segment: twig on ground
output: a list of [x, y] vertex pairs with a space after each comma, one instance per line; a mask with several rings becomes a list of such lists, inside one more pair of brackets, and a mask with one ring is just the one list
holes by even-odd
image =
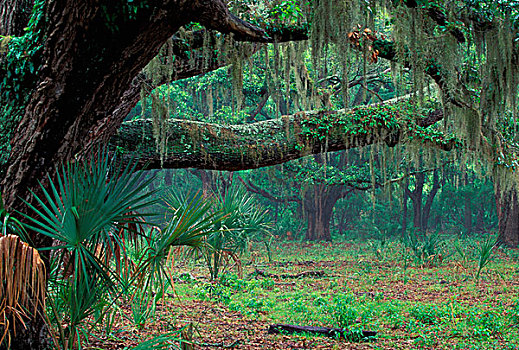
[[231, 343], [226, 345], [224, 342], [216, 343], [204, 343], [194, 342], [197, 346], [206, 347], [214, 347], [229, 348], [233, 348], [240, 344], [242, 340], [238, 339]]

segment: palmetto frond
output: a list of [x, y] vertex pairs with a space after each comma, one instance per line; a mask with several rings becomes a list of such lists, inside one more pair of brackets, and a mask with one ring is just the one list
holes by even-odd
[[[120, 166], [104, 151], [88, 160], [62, 166], [54, 177], [48, 176], [48, 187], [41, 186], [41, 197], [34, 194], [37, 205], [28, 204], [32, 213], [24, 215], [31, 231], [53, 238], [55, 243], [52, 247], [42, 248], [57, 251], [53, 255], [55, 268], [49, 284], [49, 306], [53, 311], [48, 320], [59, 330], [53, 334], [53, 340], [63, 348], [76, 348], [81, 336], [84, 320], [92, 314], [107, 292], [115, 292], [121, 280], [119, 269], [121, 260], [127, 258], [125, 251], [127, 239], [138, 233], [138, 228], [143, 222], [143, 210], [155, 201], [152, 193], [142, 191], [153, 179], [144, 180], [143, 173], [135, 173], [135, 165]], [[117, 260], [115, 266], [111, 263], [114, 256]]]
[[185, 246], [196, 248], [202, 247], [206, 242], [205, 237], [215, 231], [215, 224], [223, 219], [220, 211], [215, 211], [213, 207], [213, 202], [199, 194], [190, 197], [177, 194], [169, 194], [165, 201], [172, 215], [173, 216], [164, 230], [156, 230], [150, 237], [148, 250], [144, 256], [146, 260], [140, 265], [143, 272], [151, 272], [151, 277], [167, 276], [165, 266], [166, 258], [172, 247]]
[[135, 166], [117, 167], [104, 151], [97, 156], [84, 162], [69, 164], [58, 170], [54, 182], [49, 175], [49, 189], [42, 187], [43, 197], [36, 197], [39, 207], [28, 204], [34, 214], [26, 217], [33, 231], [50, 237], [60, 243], [47, 249], [63, 249], [69, 254], [74, 274], [83, 273], [86, 277], [92, 272], [88, 269], [93, 269], [110, 281], [114, 276], [109, 276], [107, 257], [118, 256], [124, 247], [125, 235], [131, 227], [142, 223], [141, 219], [142, 213], [136, 213], [154, 202], [149, 193], [143, 193], [143, 188], [147, 186], [151, 180], [143, 181], [142, 175], [134, 174]]

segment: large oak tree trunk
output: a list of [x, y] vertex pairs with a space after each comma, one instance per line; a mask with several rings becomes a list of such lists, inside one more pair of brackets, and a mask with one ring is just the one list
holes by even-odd
[[[5, 206], [10, 211], [17, 210], [27, 212], [27, 203], [35, 203], [31, 190], [39, 194], [39, 181], [45, 181], [46, 174], [53, 174], [56, 166], [75, 159], [99, 147], [99, 143], [106, 142], [118, 128], [129, 110], [137, 102], [135, 96], [139, 88], [134, 79], [159, 51], [163, 44], [183, 25], [192, 21], [201, 23], [224, 33], [234, 32], [246, 38], [262, 40], [264, 32], [232, 16], [222, 0], [187, 1], [179, 0], [151, 0], [131, 16], [125, 6], [133, 6], [132, 2], [120, 1], [93, 1], [55, 0], [45, 2], [41, 32], [42, 50], [33, 58], [35, 62], [43, 62], [38, 68], [37, 80], [27, 102], [23, 107], [24, 113], [11, 142], [12, 149], [7, 164], [2, 170], [1, 190]], [[0, 0], [0, 34], [20, 35], [27, 22], [27, 10], [32, 4], [27, 0], [6, 1]], [[12, 341], [13, 349], [39, 349], [45, 347], [42, 336], [44, 332], [42, 318], [29, 321], [25, 331], [18, 330], [16, 339]], [[45, 236], [31, 234], [32, 244], [38, 248], [52, 245], [51, 240]]]
[[[156, 54], [167, 38], [187, 20], [171, 14], [159, 16], [151, 23], [133, 23], [129, 25], [120, 24], [119, 33], [106, 24], [101, 9], [88, 1], [79, 3], [71, 0], [51, 1], [47, 8], [48, 21], [54, 25], [48, 27], [42, 55], [44, 64], [39, 71], [40, 79], [25, 109], [25, 114], [11, 143], [12, 149], [2, 186], [6, 208], [24, 209], [23, 200], [31, 201], [30, 190], [36, 190], [38, 182], [44, 179], [45, 174], [52, 171], [55, 165], [73, 159], [81, 150], [94, 148], [100, 135], [91, 133], [99, 123], [104, 123], [97, 132], [118, 127], [123, 120], [110, 120], [109, 117], [133, 79]], [[41, 237], [34, 237], [35, 246], [40, 247], [49, 244]], [[142, 50], [142, 41], [149, 45], [146, 50]], [[97, 43], [84, 38], [95, 38]]]

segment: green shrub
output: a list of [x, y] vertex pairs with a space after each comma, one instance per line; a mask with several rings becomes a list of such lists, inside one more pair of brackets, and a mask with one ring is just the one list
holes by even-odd
[[504, 318], [500, 315], [489, 311], [485, 311], [481, 313], [473, 310], [469, 312], [467, 319], [467, 323], [470, 327], [473, 336], [478, 337], [488, 337], [502, 334], [505, 328]]
[[347, 328], [355, 324], [360, 315], [359, 309], [358, 309], [356, 301], [356, 297], [353, 295], [338, 295], [333, 299], [333, 303], [330, 306], [329, 310], [333, 318], [340, 328]]
[[414, 228], [408, 230], [402, 238], [402, 242], [404, 246], [410, 249], [416, 264], [422, 266], [439, 266], [443, 260], [443, 249], [445, 242], [439, 234], [435, 233], [422, 233]]
[[443, 320], [448, 318], [449, 314], [446, 310], [436, 305], [428, 305], [418, 304], [410, 310], [410, 315], [418, 321], [426, 325], [431, 325], [440, 324]]

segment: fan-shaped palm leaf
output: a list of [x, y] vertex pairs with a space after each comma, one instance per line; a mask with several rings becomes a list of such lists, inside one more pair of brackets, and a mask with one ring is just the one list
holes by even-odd
[[153, 179], [143, 180], [143, 174], [135, 174], [135, 165], [117, 166], [115, 160], [104, 151], [88, 160], [62, 166], [57, 172], [54, 178], [48, 177], [48, 187], [41, 186], [41, 196], [35, 195], [37, 205], [27, 204], [32, 211], [31, 215], [24, 215], [29, 223], [28, 227], [35, 232], [55, 239], [56, 245], [42, 249], [57, 250], [57, 272], [61, 272], [61, 279], [54, 275], [49, 287], [51, 296], [49, 304], [54, 313], [50, 317], [50, 322], [56, 326], [59, 332], [52, 339], [64, 349], [77, 347], [83, 331], [82, 322], [93, 313], [106, 291], [115, 291], [116, 282], [121, 279], [110, 263], [109, 258], [113, 256], [120, 256], [119, 252], [124, 251], [125, 237], [134, 233], [132, 228], [142, 223], [142, 213], [138, 213], [155, 201], [150, 193], [142, 191]]
[[[89, 269], [94, 269], [108, 280], [112, 278], [100, 254], [115, 254], [116, 247], [122, 246], [124, 241], [123, 232], [118, 228], [124, 224], [139, 222], [142, 213], [135, 214], [141, 209], [152, 204], [154, 200], [150, 200], [150, 194], [142, 191], [152, 179], [143, 181], [142, 175], [134, 175], [135, 165], [128, 165], [124, 168], [115, 166], [115, 162], [109, 158], [106, 152], [101, 152], [98, 156], [84, 162], [73, 163], [62, 167], [57, 172], [55, 182], [48, 176], [49, 190], [41, 186], [43, 197], [35, 196], [39, 207], [28, 204], [34, 214], [25, 216], [31, 224], [29, 227], [36, 232], [50, 237], [60, 243], [46, 249], [65, 249], [73, 258], [75, 274], [89, 275]], [[103, 249], [97, 249], [101, 245]]]
[[195, 248], [199, 248], [206, 243], [204, 239], [208, 234], [214, 233], [216, 223], [222, 220], [222, 216], [220, 211], [216, 211], [211, 207], [215, 204], [209, 199], [204, 198], [199, 193], [192, 197], [175, 194], [170, 194], [166, 197], [165, 202], [172, 214], [172, 218], [164, 230], [158, 230], [151, 236], [147, 253], [145, 256], [146, 259], [141, 266], [142, 271], [152, 272], [153, 277], [158, 279], [158, 275], [167, 276], [165, 268], [165, 260], [171, 248], [178, 246], [187, 246]]

